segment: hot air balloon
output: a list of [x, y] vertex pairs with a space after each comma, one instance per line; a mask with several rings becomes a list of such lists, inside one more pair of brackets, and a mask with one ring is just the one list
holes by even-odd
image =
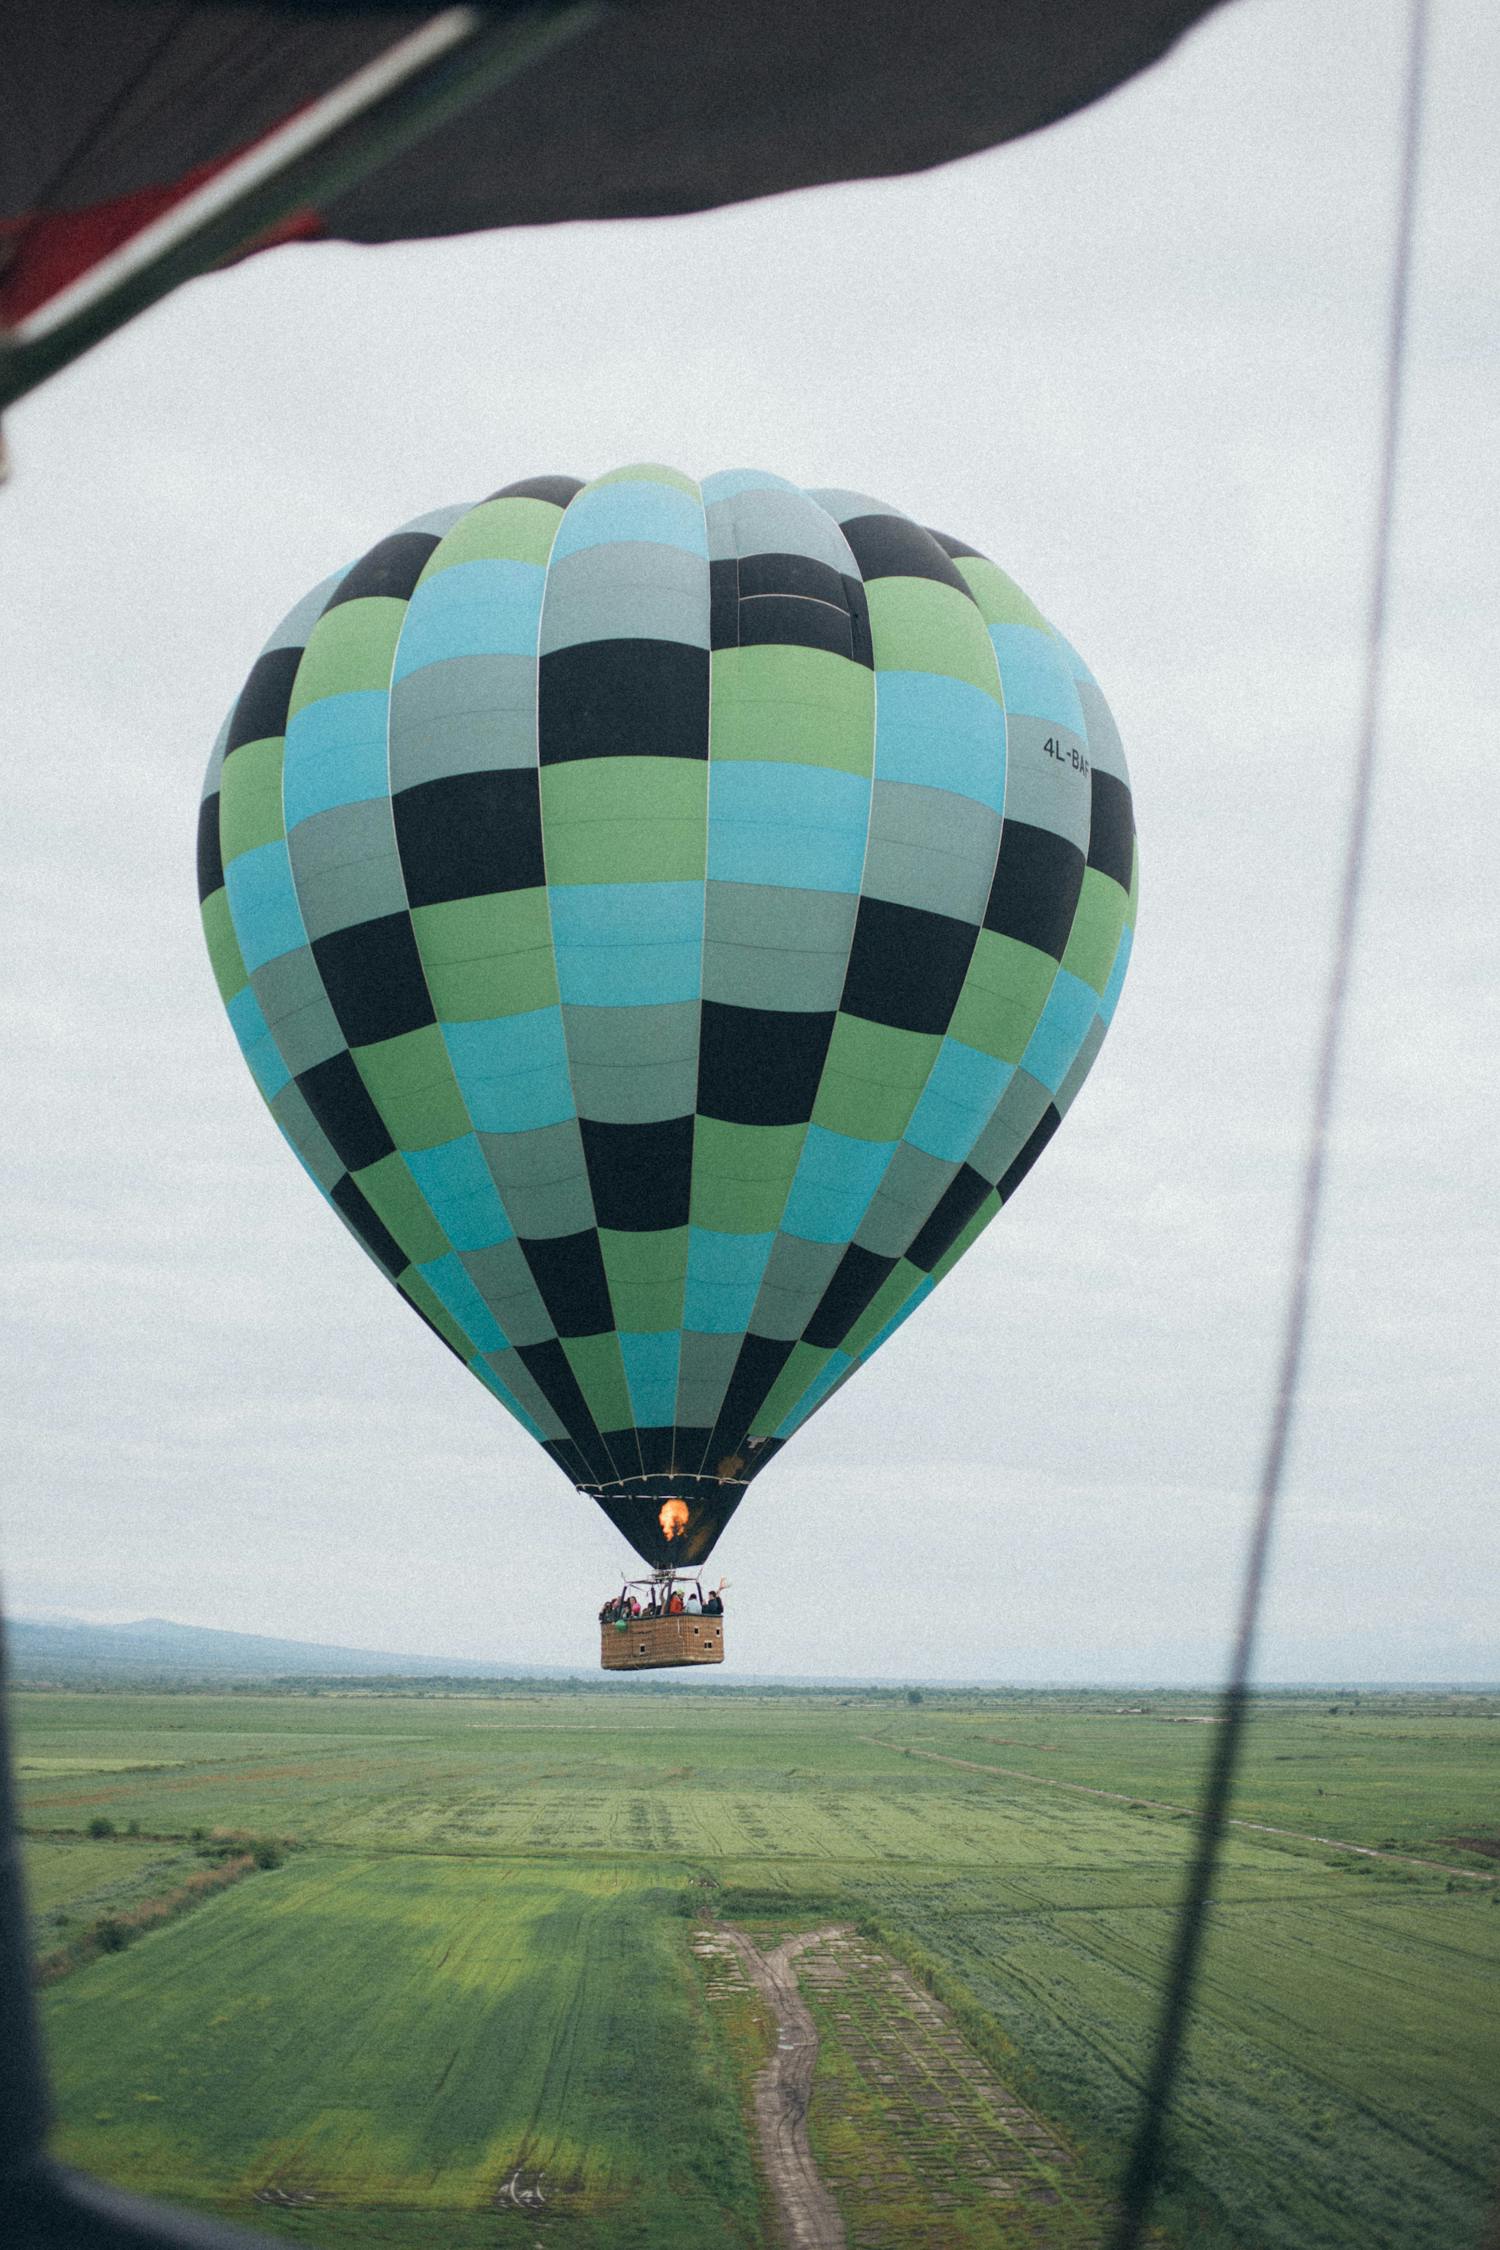
[[754, 1477], [926, 1297], [1014, 1193], [1074, 1098], [1110, 1023], [1130, 952], [1137, 878], [1131, 798], [1118, 735], [1091, 673], [1003, 572], [971, 547], [857, 492], [805, 491], [771, 474], [628, 466], [587, 483], [546, 475], [408, 524], [307, 596], [266, 643], [213, 751], [202, 805], [199, 884], [213, 969], [248, 1065], [282, 1132], [337, 1214], [420, 1316], [656, 1570], [703, 1563]]

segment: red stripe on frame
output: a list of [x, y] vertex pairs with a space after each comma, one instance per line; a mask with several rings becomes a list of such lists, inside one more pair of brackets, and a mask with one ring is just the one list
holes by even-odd
[[[15, 326], [244, 154], [239, 149], [195, 167], [168, 185], [147, 188], [77, 211], [38, 211], [17, 219], [0, 220], [0, 325]], [[247, 255], [288, 240], [314, 238], [322, 233], [322, 220], [309, 208], [288, 217], [238, 254]]]

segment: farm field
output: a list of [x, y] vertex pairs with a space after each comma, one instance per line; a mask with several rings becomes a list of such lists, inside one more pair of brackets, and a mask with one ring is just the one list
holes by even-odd
[[[1096, 2240], [1142, 2076], [1192, 1826], [1186, 1815], [1209, 1742], [1202, 1698], [788, 1694], [557, 1691], [487, 1694], [19, 1693], [15, 1698], [37, 1900], [89, 1902], [159, 1861], [178, 1869], [217, 1832], [292, 1840], [285, 1859], [43, 1993], [65, 2158], [133, 2187], [199, 2203], [304, 2242], [571, 2250], [776, 2241], [750, 2120], [749, 2085], [770, 2044], [766, 2012], [693, 1937], [718, 1919], [766, 1941], [835, 1924], [852, 1934], [808, 1958], [804, 1989], [822, 2038], [809, 2129], [853, 2243], [996, 2250]], [[1228, 1848], [1181, 2104], [1162, 2239], [1198, 2250], [1458, 2250], [1479, 2240], [1500, 2152], [1500, 1922], [1494, 1848], [1500, 1701], [1327, 1695], [1268, 1698], [1257, 1710], [1238, 1816], [1299, 1831], [1289, 1838], [1238, 1828]], [[934, 2178], [943, 2146], [1000, 2147], [1023, 2113], [1033, 2142], [1056, 2149], [1056, 2200]], [[1409, 1855], [1361, 1858], [1315, 1836]], [[87, 1839], [101, 1816], [122, 1833]]]
[[82, 1838], [28, 1839], [26, 1854], [28, 1896], [34, 1918], [47, 1918], [85, 1910], [97, 1900], [151, 1881], [168, 1860], [190, 1864], [175, 1846], [124, 1837], [99, 1841]]
[[[1500, 1698], [1463, 1695], [1451, 1698], [1330, 1691], [1321, 1696], [1268, 1697], [1247, 1730], [1236, 1808], [1239, 1820], [1274, 1824], [1480, 1868], [1497, 1852], [1490, 1813], [1489, 1854], [1472, 1849], [1476, 1777], [1492, 1763], [1500, 1733]], [[1210, 1699], [1175, 1695], [1145, 1699], [1145, 1709], [1129, 1707], [1135, 1698], [1039, 1698], [1003, 1712], [939, 1712], [926, 1730], [902, 1730], [902, 1740], [936, 1751], [1031, 1772], [1040, 1778], [1107, 1787], [1131, 1796], [1191, 1804], [1214, 1724]]]
[[434, 2212], [461, 2225], [501, 2197], [507, 2180], [538, 2183], [578, 2243], [755, 2242], [756, 2193], [733, 2086], [715, 2050], [673, 1922], [653, 1897], [650, 1870], [492, 1867], [471, 1860], [307, 1854], [58, 1988], [50, 2012], [57, 2051], [73, 2057], [68, 2098], [89, 2121], [85, 2146], [107, 2139], [122, 2183], [187, 2201], [209, 2180], [234, 2179], [236, 2202], [264, 2213], [364, 2210], [377, 2240], [430, 2239]]

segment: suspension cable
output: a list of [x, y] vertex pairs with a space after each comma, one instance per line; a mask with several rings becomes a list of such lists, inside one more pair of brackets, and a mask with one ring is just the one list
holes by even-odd
[[1267, 1563], [1298, 1400], [1310, 1295], [1316, 1264], [1328, 1147], [1366, 861], [1385, 669], [1390, 563], [1405, 372], [1410, 284], [1427, 49], [1428, 0], [1410, 0], [1402, 149], [1384, 372], [1384, 411], [1365, 641], [1363, 692], [1332, 963], [1325, 999], [1276, 1383], [1269, 1417], [1257, 1503], [1248, 1544], [1231, 1665], [1222, 1693], [1212, 1756], [1199, 1807], [1197, 1843], [1176, 1927], [1143, 2102], [1122, 2183], [1108, 2250], [1138, 2250], [1160, 2180], [1166, 2129], [1193, 2007], [1207, 1917], [1212, 1902], [1241, 1747]]

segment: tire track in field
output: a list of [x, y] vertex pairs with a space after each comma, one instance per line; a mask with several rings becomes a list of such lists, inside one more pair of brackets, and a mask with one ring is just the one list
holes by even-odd
[[[1253, 2018], [1224, 2012], [1221, 1988], [1206, 1979], [1200, 2011], [1223, 2037], [1253, 2039], [1286, 2073], [1303, 2078], [1321, 2097], [1337, 2099], [1353, 2114], [1404, 2144], [1416, 2157], [1428, 2159], [1462, 2183], [1484, 2189], [1490, 2185], [1490, 2172], [1436, 2138], [1432, 2122], [1416, 2124], [1406, 2112], [1406, 2096], [1399, 2107], [1362, 2090], [1356, 2078], [1308, 2061], [1306, 2025], [1272, 2003], [1264, 2004]], [[1123, 1973], [1145, 1992], [1155, 1991], [1159, 1965], [1153, 1955], [1138, 1946], [1125, 1950], [1102, 1943], [1086, 1927], [1068, 1929], [1067, 1944], [1099, 1967]], [[1209, 2076], [1207, 2095], [1195, 2092], [1190, 2078], [1180, 2095], [1184, 2119], [1191, 2114], [1199, 2135], [1210, 2145], [1220, 2130], [1221, 2080]], [[1097, 2021], [1090, 2030], [1097, 2051], [1105, 2053], [1126, 2085], [1139, 2085], [1139, 2060], [1132, 2044], [1106, 2047], [1103, 2030]], [[1050, 2004], [1045, 1985], [1020, 1973], [1012, 1962], [1006, 1973], [1043, 2010]], [[1302, 1941], [1316, 1954], [1319, 1941], [1314, 1937]], [[1500, 2250], [1500, 2238], [1479, 2248]], [[1243, 1986], [1232, 1994], [1236, 2002], [1244, 2002]], [[1368, 1983], [1373, 1975], [1367, 1964], [1362, 1973]]]
[[754, 1985], [769, 2004], [778, 2030], [776, 2048], [755, 2079], [754, 2106], [764, 2165], [781, 2218], [788, 2250], [845, 2250], [847, 2238], [839, 2209], [817, 2168], [809, 2143], [806, 2120], [819, 2044], [816, 2026], [798, 1985], [793, 1962], [799, 1953], [846, 1932], [840, 1924], [792, 1937], [764, 1953], [742, 1932], [720, 1923], [718, 1931], [738, 1952]]
[[[1172, 1813], [1193, 1812], [1195, 1808], [1093, 1786], [903, 1745], [888, 1739], [861, 1734], [856, 1739], [899, 1754], [1087, 1795], [1129, 1806], [1143, 1806]], [[1227, 1826], [1316, 1845], [1382, 1861], [1392, 1861], [1492, 1885], [1500, 1878], [1478, 1871], [1407, 1854], [1232, 1816], [1226, 1822]]]

